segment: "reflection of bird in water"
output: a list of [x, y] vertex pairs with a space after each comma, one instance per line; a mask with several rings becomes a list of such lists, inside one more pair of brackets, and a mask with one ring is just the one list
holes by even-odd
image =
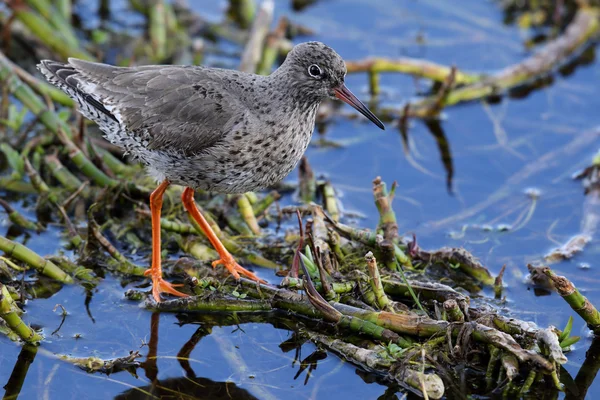
[[295, 46], [280, 67], [269, 76], [261, 76], [223, 69], [191, 66], [145, 66], [125, 68], [73, 59], [67, 64], [46, 60], [37, 65], [47, 79], [77, 101], [81, 113], [98, 124], [108, 140], [122, 148], [144, 163], [160, 184], [150, 197], [152, 216], [152, 266], [147, 272], [153, 279], [153, 297], [159, 302], [161, 292], [184, 296], [162, 277], [160, 250], [160, 217], [163, 194], [171, 183], [186, 186], [182, 198], [185, 208], [198, 223], [221, 257], [212, 265], [223, 264], [236, 279], [241, 275], [260, 281], [256, 275], [240, 266], [225, 248], [194, 203], [194, 188], [224, 193], [241, 193], [266, 188], [280, 181], [292, 171], [306, 150], [311, 138], [318, 106], [325, 99], [335, 97], [351, 105], [383, 130], [383, 124], [349, 90], [344, 83], [346, 68], [344, 61], [333, 49], [319, 42], [309, 42]]
[[257, 399], [245, 389], [238, 388], [233, 382], [216, 382], [207, 378], [198, 377], [189, 364], [190, 356], [195, 347], [202, 338], [210, 333], [211, 329], [200, 326], [177, 354], [177, 358], [180, 364], [186, 372], [186, 376], [176, 378], [158, 379], [158, 347], [159, 335], [160, 313], [156, 312], [151, 315], [150, 328], [150, 338], [148, 344], [148, 353], [146, 359], [140, 366], [145, 370], [146, 376], [152, 383], [149, 385], [128, 390], [115, 397], [115, 399], [149, 399], [148, 393], [157, 398], [194, 399], [242, 399]]
[[116, 396], [114, 400], [145, 400], [149, 398], [147, 392], [158, 398], [175, 399], [229, 400], [233, 399], [238, 400], [253, 400], [258, 398], [249, 393], [246, 389], [241, 389], [231, 382], [218, 382], [205, 378], [196, 378], [180, 377], [178, 378], [172, 378], [162, 379], [154, 384], [137, 388], [130, 389]]

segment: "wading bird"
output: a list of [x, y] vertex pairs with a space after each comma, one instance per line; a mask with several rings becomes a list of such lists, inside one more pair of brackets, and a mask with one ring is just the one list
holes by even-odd
[[223, 264], [236, 279], [243, 275], [256, 281], [262, 281], [253, 273], [240, 266], [225, 248], [198, 209], [194, 200], [194, 189], [226, 193], [240, 193], [263, 189], [280, 181], [294, 169], [310, 142], [318, 106], [326, 98], [337, 98], [349, 104], [383, 130], [385, 125], [344, 85], [346, 69], [343, 59], [331, 48], [319, 42], [308, 42], [294, 46], [278, 69], [268, 76], [249, 74], [233, 70], [194, 66], [175, 66], [161, 65], [130, 67], [119, 67], [70, 58], [68, 64], [43, 59], [38, 66], [48, 81], [60, 88], [76, 101], [82, 114], [99, 125], [107, 140], [120, 147], [147, 166], [149, 173], [160, 183], [150, 196], [152, 227], [152, 264], [147, 273], [153, 280], [152, 296], [159, 302], [162, 291], [177, 296], [186, 296], [162, 278], [160, 251], [160, 218], [163, 194], [171, 183], [186, 187], [181, 197], [185, 208], [200, 226], [220, 256], [212, 265]]

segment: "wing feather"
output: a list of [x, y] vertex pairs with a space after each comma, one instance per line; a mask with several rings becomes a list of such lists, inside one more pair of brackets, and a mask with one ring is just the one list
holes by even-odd
[[144, 136], [148, 148], [169, 151], [182, 152], [187, 155], [199, 153], [218, 142], [231, 128], [235, 116], [245, 111], [245, 107], [232, 92], [233, 88], [227, 86], [230, 71], [198, 67], [176, 66], [147, 66], [127, 68], [89, 62], [71, 58], [68, 64], [49, 62], [42, 62], [41, 66], [54, 65], [53, 77], [74, 88], [92, 106], [116, 119], [130, 134]]

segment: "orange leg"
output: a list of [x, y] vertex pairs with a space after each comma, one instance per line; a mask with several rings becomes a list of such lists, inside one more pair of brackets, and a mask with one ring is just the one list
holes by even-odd
[[199, 211], [194, 200], [194, 189], [187, 187], [182, 194], [182, 200], [185, 208], [200, 226], [211, 243], [220, 256], [220, 259], [213, 262], [211, 266], [215, 267], [220, 264], [223, 264], [234, 277], [237, 281], [240, 277], [240, 274], [245, 276], [257, 282], [266, 283], [265, 281], [260, 279], [253, 273], [240, 266], [234, 259], [232, 255], [229, 253], [213, 231], [209, 224]]
[[161, 256], [161, 233], [160, 218], [164, 192], [170, 184], [169, 180], [165, 180], [153, 191], [150, 197], [150, 204], [152, 223], [152, 259], [151, 268], [145, 271], [145, 275], [151, 275], [153, 284], [152, 291], [153, 296], [157, 303], [161, 301], [160, 293], [165, 292], [177, 296], [184, 297], [189, 295], [177, 291], [174, 287], [182, 285], [174, 285], [162, 279]]

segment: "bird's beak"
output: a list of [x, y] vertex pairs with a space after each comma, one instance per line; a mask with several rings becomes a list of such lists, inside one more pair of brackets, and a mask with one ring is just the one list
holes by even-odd
[[366, 117], [381, 129], [385, 131], [385, 127], [383, 124], [362, 102], [343, 84], [335, 89], [334, 87], [335, 96], [339, 99], [350, 105]]

